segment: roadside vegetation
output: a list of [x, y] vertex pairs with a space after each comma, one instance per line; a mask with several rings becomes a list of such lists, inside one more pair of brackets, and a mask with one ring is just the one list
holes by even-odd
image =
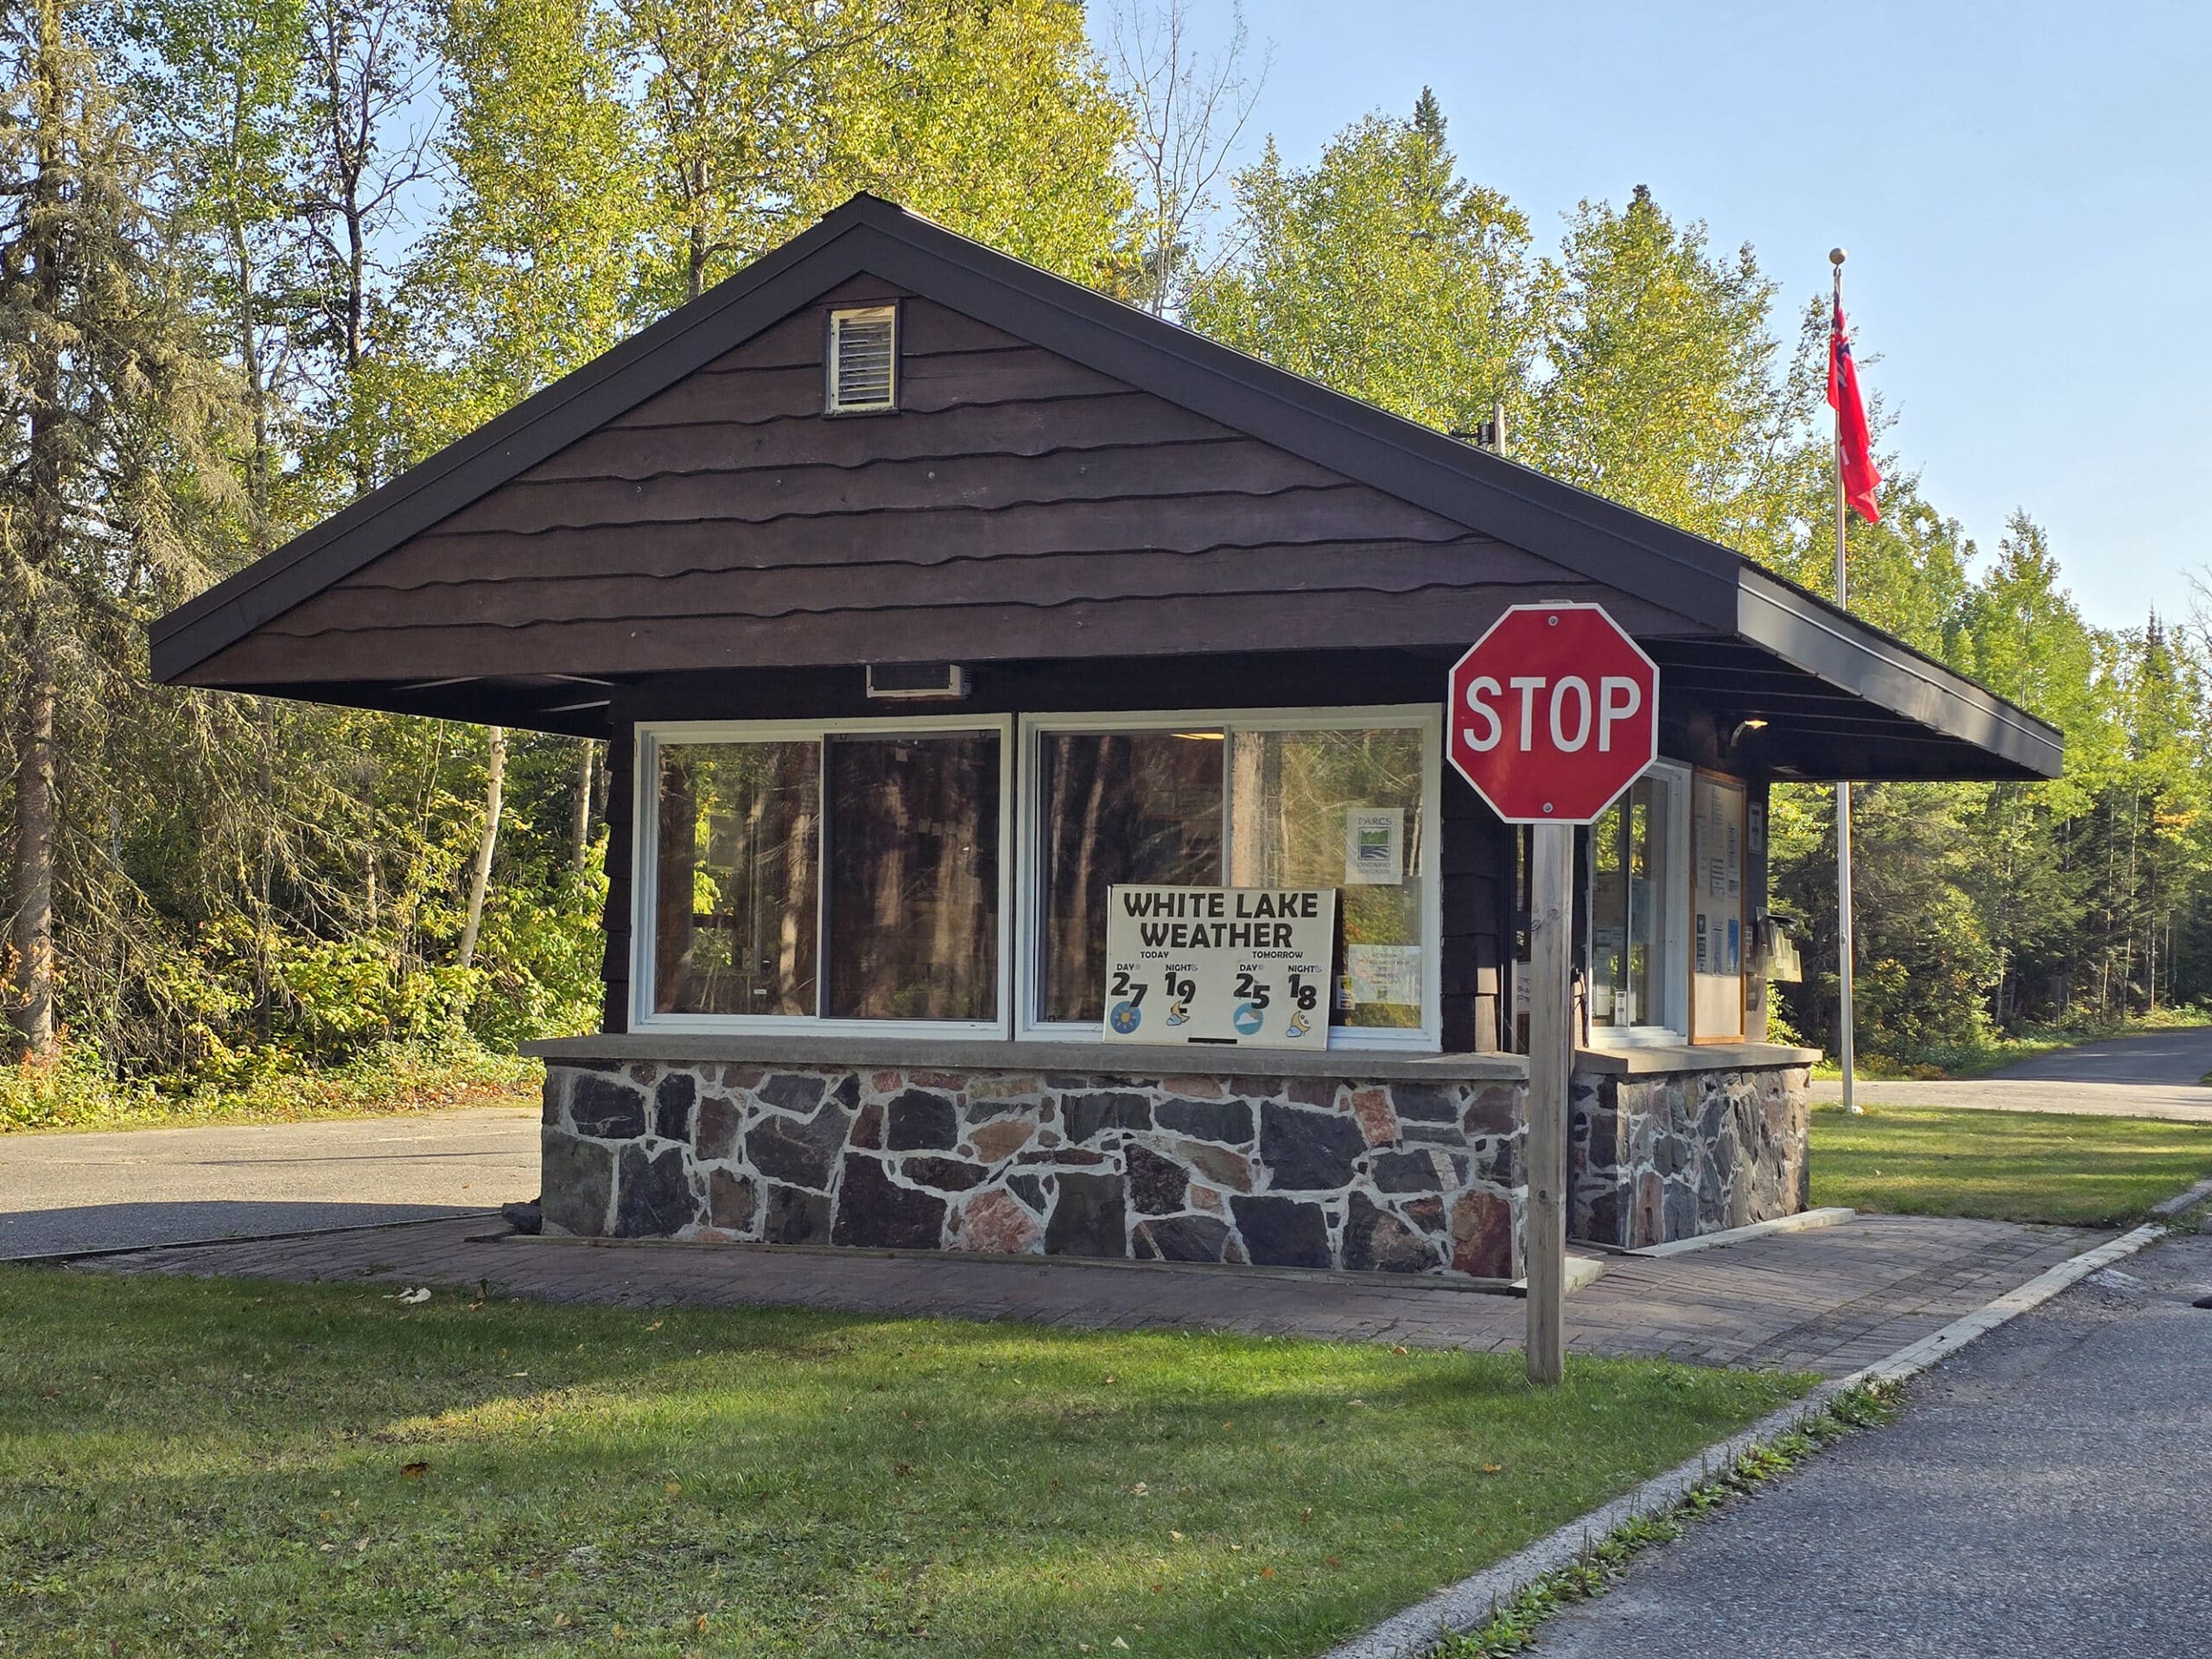
[[311, 1287], [17, 1269], [0, 1275], [0, 1611], [11, 1655], [312, 1654], [887, 1655], [1315, 1653], [1721, 1439], [1802, 1392], [1810, 1380], [1648, 1363], [1571, 1360], [1564, 1387], [1531, 1389], [1516, 1357], [1198, 1335], [1121, 1335], [785, 1312], [638, 1310], [513, 1304], [439, 1291], [416, 1307], [372, 1287]]
[[33, 1130], [100, 1130], [365, 1116], [481, 1106], [535, 1106], [543, 1079], [543, 1065], [462, 1038], [442, 1043], [383, 1043], [332, 1065], [305, 1069], [274, 1058], [257, 1071], [230, 1078], [115, 1078], [77, 1051], [55, 1063], [0, 1068], [0, 1134]]
[[[1982, 1077], [2013, 1063], [2076, 1045], [2159, 1031], [2212, 1026], [2212, 1007], [2196, 1003], [2179, 1007], [2164, 1007], [2121, 1020], [2101, 1022], [2085, 1018], [2025, 1025], [2009, 1033], [1989, 1033], [1968, 1041], [1931, 1044], [1919, 1050], [1916, 1058], [1906, 1061], [1882, 1052], [1858, 1054], [1858, 1075], [1866, 1079], [1919, 1081]], [[1830, 1053], [1813, 1068], [1814, 1077], [1832, 1080], [1840, 1076], [1840, 1062]]]
[[2212, 1128], [2196, 1123], [2101, 1116], [1879, 1105], [1853, 1117], [1837, 1106], [1815, 1107], [1812, 1116], [1812, 1203], [1874, 1211], [2116, 1227], [2141, 1221], [2152, 1205], [2212, 1175]]

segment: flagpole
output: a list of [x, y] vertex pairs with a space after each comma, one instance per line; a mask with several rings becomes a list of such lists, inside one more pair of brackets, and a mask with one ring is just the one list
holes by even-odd
[[[1846, 779], [1836, 785], [1836, 805], [1841, 1103], [1847, 1115], [1863, 1111], [1854, 1099], [1855, 1047], [1853, 996], [1853, 966], [1855, 952], [1852, 852], [1852, 785]], [[1842, 410], [1835, 408], [1832, 458], [1834, 477], [1834, 521], [1835, 601], [1840, 607], [1847, 605], [1847, 510], [1842, 456]], [[1833, 332], [1840, 312], [1842, 271], [1847, 251], [1839, 246], [1829, 253], [1834, 272], [1831, 352], [1834, 350]]]

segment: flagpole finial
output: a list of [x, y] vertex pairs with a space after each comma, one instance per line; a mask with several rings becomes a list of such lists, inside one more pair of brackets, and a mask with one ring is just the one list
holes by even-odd
[[1847, 259], [1847, 250], [1840, 246], [1831, 249], [1828, 257], [1832, 264], [1840, 268]]

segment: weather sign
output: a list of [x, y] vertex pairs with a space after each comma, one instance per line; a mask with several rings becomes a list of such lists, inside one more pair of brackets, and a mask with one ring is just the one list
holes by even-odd
[[1103, 1036], [1110, 1042], [1170, 1046], [1325, 1049], [1337, 896], [1336, 891], [1118, 885], [1109, 888]]

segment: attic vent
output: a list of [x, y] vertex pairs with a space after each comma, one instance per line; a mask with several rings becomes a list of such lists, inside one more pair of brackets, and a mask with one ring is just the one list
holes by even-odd
[[830, 318], [827, 412], [834, 414], [890, 410], [895, 407], [896, 308], [886, 307], [832, 311]]

